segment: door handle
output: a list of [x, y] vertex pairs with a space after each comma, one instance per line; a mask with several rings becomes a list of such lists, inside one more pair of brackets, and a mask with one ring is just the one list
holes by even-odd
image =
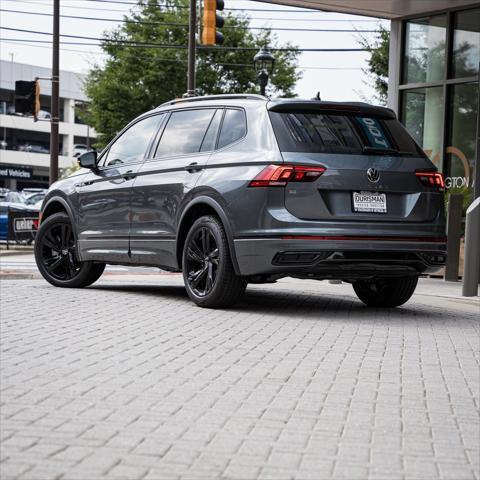
[[200, 165], [196, 162], [194, 162], [184, 167], [185, 170], [191, 173], [193, 173], [199, 171], [203, 169], [203, 166]]
[[127, 181], [133, 179], [137, 176], [136, 175], [133, 171], [134, 170], [129, 170], [131, 171], [128, 171], [124, 174], [121, 176]]

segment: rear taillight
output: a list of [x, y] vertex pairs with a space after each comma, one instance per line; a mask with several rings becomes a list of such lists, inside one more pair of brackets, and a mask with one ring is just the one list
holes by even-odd
[[416, 171], [415, 174], [421, 183], [425, 186], [429, 187], [436, 188], [442, 192], [445, 188], [445, 182], [443, 174], [438, 172], [424, 171]]
[[285, 186], [289, 183], [294, 182], [313, 182], [321, 176], [326, 169], [325, 167], [282, 165], [268, 165], [250, 182], [249, 187], [256, 187], [279, 186]]

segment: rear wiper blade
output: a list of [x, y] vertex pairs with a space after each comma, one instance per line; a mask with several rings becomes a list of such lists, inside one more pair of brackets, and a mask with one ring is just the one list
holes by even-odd
[[381, 148], [368, 146], [364, 146], [362, 152], [363, 154], [378, 155], [385, 155], [408, 156], [412, 156], [412, 152], [406, 152], [391, 148]]

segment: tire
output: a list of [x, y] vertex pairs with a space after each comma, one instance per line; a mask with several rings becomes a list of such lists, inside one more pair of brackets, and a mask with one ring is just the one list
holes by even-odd
[[95, 282], [102, 274], [106, 265], [102, 263], [84, 262], [77, 261], [76, 240], [69, 216], [65, 213], [56, 213], [46, 219], [41, 224], [35, 239], [35, 258], [38, 269], [45, 280], [56, 287], [73, 288], [80, 288], [88, 286]]
[[411, 298], [416, 288], [418, 281], [418, 276], [406, 276], [408, 277], [386, 278], [382, 278], [371, 280], [363, 280], [353, 282], [353, 287], [356, 294], [361, 301], [368, 306], [390, 308], [396, 307], [404, 304]]
[[211, 308], [220, 308], [234, 305], [242, 296], [248, 283], [246, 278], [235, 274], [228, 245], [227, 235], [219, 219], [213, 216], [203, 216], [194, 222], [187, 235], [183, 249], [182, 262], [183, 275], [186, 289], [190, 299], [200, 307]]

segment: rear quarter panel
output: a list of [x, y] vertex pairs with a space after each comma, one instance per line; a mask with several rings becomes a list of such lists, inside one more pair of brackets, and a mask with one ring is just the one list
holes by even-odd
[[267, 210], [269, 203], [268, 197], [273, 193], [267, 189], [248, 189], [249, 182], [268, 164], [283, 162], [269, 118], [265, 103], [261, 102], [246, 103], [243, 107], [247, 118], [247, 133], [244, 138], [222, 149], [212, 153], [195, 189], [194, 195], [206, 194], [215, 198], [221, 198], [221, 203], [229, 220], [234, 237], [246, 229], [251, 229], [253, 225], [260, 228], [271, 217]]

